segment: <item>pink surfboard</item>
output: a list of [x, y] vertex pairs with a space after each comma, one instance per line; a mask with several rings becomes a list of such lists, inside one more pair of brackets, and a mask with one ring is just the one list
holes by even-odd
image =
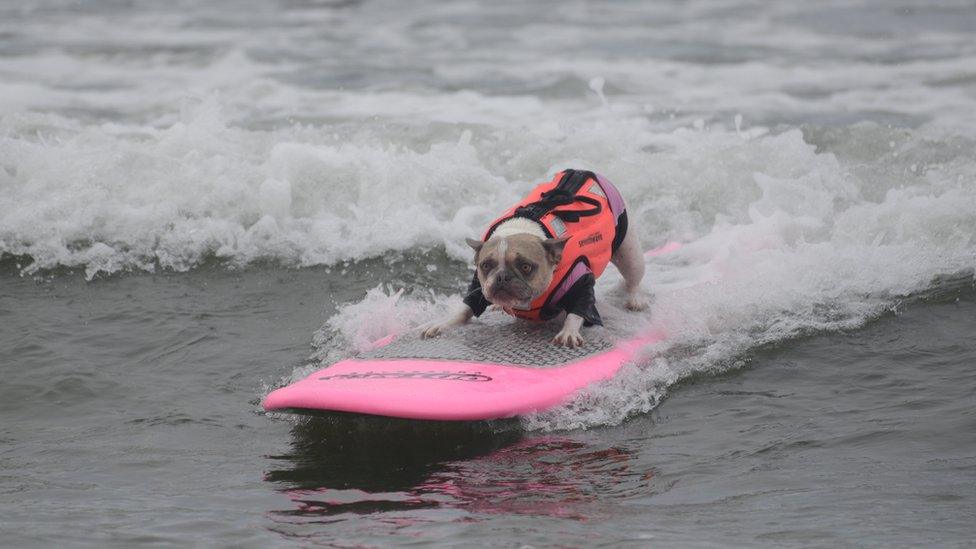
[[572, 349], [552, 345], [550, 341], [560, 323], [533, 323], [512, 319], [503, 314], [489, 312], [478, 321], [437, 338], [424, 340], [415, 335], [408, 335], [380, 346], [357, 357], [344, 360], [313, 373], [304, 379], [270, 393], [263, 402], [265, 410], [304, 413], [335, 411], [424, 420], [485, 420], [511, 417], [547, 409], [565, 402], [587, 385], [610, 378], [643, 348], [664, 338], [658, 333], [645, 334], [620, 342], [611, 341], [602, 328], [584, 328], [586, 343], [582, 348]]

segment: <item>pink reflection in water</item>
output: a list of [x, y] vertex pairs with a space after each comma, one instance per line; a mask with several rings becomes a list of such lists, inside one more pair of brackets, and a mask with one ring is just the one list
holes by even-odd
[[543, 436], [524, 440], [481, 457], [446, 463], [409, 489], [385, 492], [348, 488], [289, 489], [282, 492], [296, 505], [295, 511], [277, 514], [305, 518], [353, 514], [382, 514], [384, 522], [395, 519], [398, 526], [418, 525], [431, 519], [418, 511], [426, 509], [463, 511], [458, 520], [477, 520], [476, 515], [530, 515], [585, 521], [600, 513], [600, 502], [611, 496], [646, 490], [654, 474], [652, 470], [637, 470], [633, 465], [634, 455], [628, 450], [617, 447], [596, 448], [579, 441], [559, 436]]

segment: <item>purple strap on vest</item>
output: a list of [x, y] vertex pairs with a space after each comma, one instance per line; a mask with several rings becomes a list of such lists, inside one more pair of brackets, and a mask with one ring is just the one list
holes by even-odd
[[612, 212], [615, 218], [615, 224], [619, 219], [620, 215], [624, 212], [625, 205], [621, 195], [614, 185], [610, 181], [600, 174], [595, 174], [597, 181], [607, 198], [611, 212]]
[[586, 274], [592, 272], [588, 266], [582, 262], [578, 262], [565, 277], [558, 287], [556, 289], [550, 303], [558, 303], [569, 289], [574, 285], [576, 281]]

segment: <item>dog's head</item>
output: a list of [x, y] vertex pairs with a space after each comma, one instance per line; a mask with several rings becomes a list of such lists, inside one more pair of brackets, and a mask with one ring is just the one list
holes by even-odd
[[526, 233], [507, 236], [495, 236], [484, 242], [468, 238], [467, 242], [475, 251], [475, 265], [484, 296], [490, 302], [505, 308], [525, 305], [543, 293], [552, 281], [553, 274], [561, 259], [563, 250], [568, 239], [544, 239]]

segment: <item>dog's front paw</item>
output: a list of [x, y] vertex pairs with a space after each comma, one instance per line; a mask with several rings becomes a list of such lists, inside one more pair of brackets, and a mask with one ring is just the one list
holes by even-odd
[[584, 341], [578, 330], [570, 330], [564, 329], [557, 333], [551, 342], [552, 344], [565, 346], [570, 348], [581, 347], [584, 345]]
[[460, 326], [468, 322], [474, 315], [473, 311], [467, 305], [463, 305], [454, 312], [453, 314], [443, 318], [439, 321], [433, 321], [418, 328], [417, 330], [422, 339], [432, 338], [445, 333], [449, 330]]
[[626, 309], [637, 312], [647, 310], [649, 307], [649, 302], [643, 295], [635, 293], [633, 294], [629, 294], [626, 299], [625, 304]]
[[426, 325], [420, 328], [420, 337], [423, 339], [427, 339], [437, 337], [452, 327], [454, 325], [449, 322], [438, 322]]

